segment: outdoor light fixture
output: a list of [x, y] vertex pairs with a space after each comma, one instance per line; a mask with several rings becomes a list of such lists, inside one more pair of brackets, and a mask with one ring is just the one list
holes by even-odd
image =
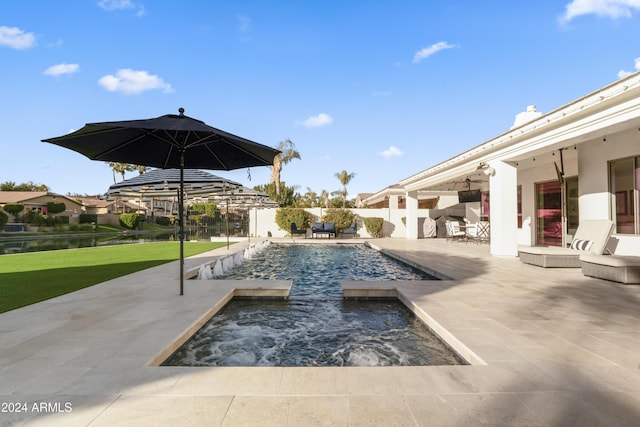
[[494, 174], [495, 170], [494, 168], [490, 167], [488, 163], [484, 162], [480, 162], [480, 163], [477, 168], [477, 170], [482, 170], [485, 175], [490, 176]]

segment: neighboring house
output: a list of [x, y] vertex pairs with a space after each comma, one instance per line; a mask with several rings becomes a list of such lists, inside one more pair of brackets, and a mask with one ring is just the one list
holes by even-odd
[[76, 217], [83, 212], [83, 207], [80, 201], [73, 198], [49, 192], [7, 191], [0, 191], [0, 207], [8, 203], [16, 203], [21, 204], [25, 207], [21, 214], [31, 211], [35, 211], [47, 214], [47, 203], [54, 202], [61, 202], [65, 204], [66, 210], [56, 216], [61, 216]]
[[109, 214], [120, 214], [141, 211], [143, 212], [147, 210], [143, 205], [141, 209], [136, 203], [133, 203], [119, 199], [110, 200], [102, 199], [98, 196], [92, 196], [90, 197], [81, 197], [79, 198], [82, 202], [87, 213], [100, 215]]
[[406, 239], [418, 238], [418, 202], [428, 194], [458, 194], [473, 201], [461, 204], [468, 220], [487, 219], [491, 225], [490, 250], [494, 256], [517, 256], [519, 245], [568, 245], [581, 219], [610, 219], [617, 224], [608, 248], [617, 254], [640, 254], [640, 71], [545, 114], [540, 114], [533, 105], [517, 115], [513, 128], [452, 158], [412, 175], [364, 200], [374, 203], [387, 196], [394, 197], [401, 191], [406, 201]]

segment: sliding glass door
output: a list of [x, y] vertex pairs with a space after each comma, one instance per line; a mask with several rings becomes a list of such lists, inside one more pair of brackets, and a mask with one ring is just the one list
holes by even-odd
[[[578, 186], [578, 176], [565, 178], [564, 186], [557, 180], [539, 183], [535, 184], [536, 198], [536, 245], [547, 246], [562, 246], [564, 240], [567, 244], [571, 242], [578, 226], [579, 219]], [[566, 224], [563, 228], [563, 217]]]
[[613, 200], [611, 208], [613, 217], [616, 223], [616, 234], [640, 234], [640, 216], [638, 211], [640, 210], [640, 156], [628, 158], [622, 159], [610, 162], [610, 191], [613, 196]]
[[560, 183], [557, 180], [539, 183], [536, 183], [536, 245], [551, 246], [562, 246], [562, 191]]

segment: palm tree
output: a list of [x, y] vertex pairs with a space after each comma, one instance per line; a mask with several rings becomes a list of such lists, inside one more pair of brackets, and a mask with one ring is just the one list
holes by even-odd
[[355, 177], [356, 173], [349, 173], [345, 170], [342, 171], [335, 174], [335, 177], [339, 180], [343, 187], [342, 195], [343, 197], [343, 208], [347, 207], [346, 206], [347, 190], [347, 186], [351, 180]]
[[317, 202], [318, 198], [317, 193], [313, 191], [310, 187], [307, 187], [307, 191], [305, 194], [305, 198], [309, 203], [311, 208], [314, 208]]
[[134, 170], [138, 171], [140, 175], [144, 174], [152, 168], [148, 168], [150, 167], [139, 165], [132, 165], [134, 169]]
[[112, 162], [106, 162], [112, 170], [113, 175], [114, 185], [116, 182], [116, 178], [115, 174], [117, 173], [121, 174], [122, 178], [122, 180], [125, 180], [125, 172], [131, 171], [135, 170], [134, 166], [126, 163]]
[[280, 182], [282, 166], [294, 159], [301, 159], [299, 152], [295, 148], [295, 144], [289, 139], [280, 142], [277, 149], [282, 152], [275, 156], [272, 168], [271, 181], [276, 187], [276, 196], [277, 200], [280, 200]]
[[324, 206], [326, 209], [330, 208], [330, 202], [329, 193], [325, 190], [323, 189], [321, 193], [320, 197]]

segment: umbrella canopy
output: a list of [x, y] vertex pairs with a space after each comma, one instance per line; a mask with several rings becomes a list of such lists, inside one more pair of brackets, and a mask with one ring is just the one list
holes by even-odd
[[[180, 169], [155, 169], [145, 173], [117, 183], [110, 186], [107, 195], [112, 196], [126, 194], [138, 194], [142, 193], [147, 196], [164, 197], [175, 197], [180, 187]], [[199, 170], [189, 169], [185, 169], [183, 173], [183, 187], [185, 191], [189, 196], [198, 195], [204, 195], [222, 193], [227, 189], [231, 190], [244, 187], [239, 183]]]
[[93, 160], [121, 162], [166, 169], [186, 167], [193, 169], [230, 170], [254, 166], [272, 166], [274, 157], [280, 152], [275, 149], [209, 126], [203, 122], [184, 115], [184, 110], [180, 109], [180, 115], [167, 115], [150, 119], [95, 123], [89, 123], [79, 130], [63, 136], [42, 140], [80, 153]]
[[[63, 136], [45, 139], [43, 141], [73, 150], [93, 160], [120, 162], [166, 169], [171, 168], [180, 168], [179, 206], [184, 206], [184, 168], [197, 169], [228, 170], [256, 166], [271, 166], [275, 157], [280, 151], [212, 127], [199, 120], [184, 115], [184, 109], [180, 108], [179, 115], [167, 115], [150, 119], [108, 122], [86, 124], [83, 128]], [[183, 295], [184, 257], [183, 245], [184, 237], [183, 208], [179, 211], [180, 269], [180, 295]]]

